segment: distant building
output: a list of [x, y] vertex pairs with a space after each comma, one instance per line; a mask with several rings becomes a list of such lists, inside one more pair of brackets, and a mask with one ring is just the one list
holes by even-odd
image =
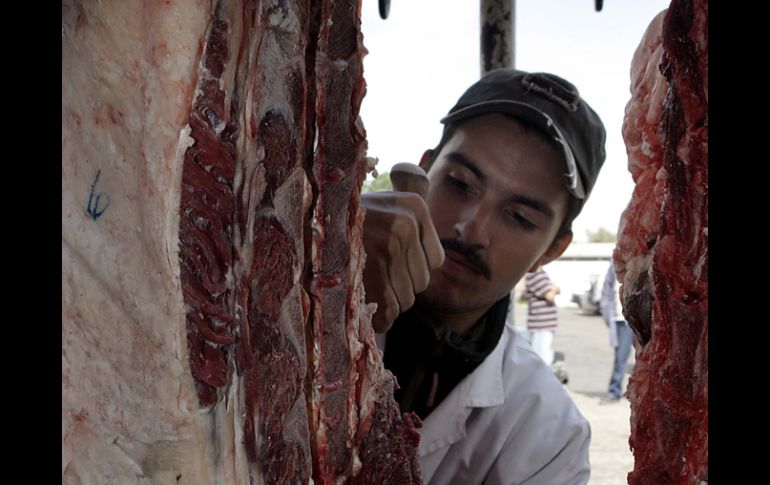
[[564, 253], [557, 261], [607, 261], [607, 264], [617, 243], [595, 243], [573, 242], [568, 247]]

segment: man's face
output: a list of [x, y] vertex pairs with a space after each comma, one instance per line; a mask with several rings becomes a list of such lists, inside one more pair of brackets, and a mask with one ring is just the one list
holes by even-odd
[[566, 213], [568, 200], [563, 173], [562, 155], [532, 133], [523, 133], [516, 122], [502, 115], [490, 114], [472, 119], [460, 125], [454, 135], [444, 146], [428, 172], [430, 190], [427, 201], [431, 216], [446, 253], [445, 264], [432, 272], [429, 288], [417, 297], [421, 304], [442, 313], [458, 313], [484, 310], [509, 293], [526, 272], [559, 256], [567, 245], [554, 240]]

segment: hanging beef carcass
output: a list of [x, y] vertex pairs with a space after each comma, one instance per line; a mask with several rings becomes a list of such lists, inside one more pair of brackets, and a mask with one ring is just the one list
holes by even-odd
[[392, 397], [394, 378], [381, 365], [363, 295], [360, 187], [366, 172], [364, 131], [357, 116], [363, 93], [360, 2], [353, 0], [297, 1], [199, 0], [102, 2], [64, 1], [62, 5], [62, 483], [171, 483], [208, 484], [290, 483], [418, 483], [416, 418], [400, 415]]
[[635, 466], [628, 478], [631, 484], [698, 484], [708, 480], [708, 191], [708, 65], [707, 44], [708, 5], [706, 0], [675, 1], [653, 20], [633, 58], [631, 73], [632, 100], [627, 104], [623, 132], [629, 158], [629, 169], [636, 184], [633, 196], [621, 219], [620, 238], [614, 255], [618, 279], [622, 284], [623, 312], [641, 344], [627, 392], [632, 410], [630, 444], [634, 452]]

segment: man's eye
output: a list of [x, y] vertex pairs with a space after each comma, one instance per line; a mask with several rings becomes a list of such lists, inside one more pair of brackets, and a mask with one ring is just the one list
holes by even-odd
[[527, 231], [531, 231], [537, 228], [537, 226], [521, 214], [521, 213], [514, 211], [509, 211], [508, 216], [510, 220], [518, 224]]
[[468, 190], [469, 186], [468, 184], [461, 180], [457, 178], [450, 175], [447, 176], [447, 177], [450, 184], [451, 185], [455, 188], [463, 192]]

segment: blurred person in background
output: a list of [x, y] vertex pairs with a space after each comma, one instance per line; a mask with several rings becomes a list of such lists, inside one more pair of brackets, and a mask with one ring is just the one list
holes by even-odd
[[623, 380], [633, 341], [633, 333], [630, 327], [623, 317], [618, 291], [618, 286], [615, 273], [613, 260], [610, 258], [610, 264], [604, 282], [600, 302], [601, 315], [609, 328], [610, 344], [614, 349], [614, 362], [607, 395], [603, 398], [601, 402], [616, 402], [620, 400], [623, 394]]
[[541, 266], [536, 271], [527, 273], [525, 277], [525, 290], [528, 303], [527, 330], [529, 332], [532, 349], [549, 365], [554, 361], [553, 340], [558, 323], [558, 318], [555, 298], [560, 292], [560, 288], [552, 282], [549, 276]]

